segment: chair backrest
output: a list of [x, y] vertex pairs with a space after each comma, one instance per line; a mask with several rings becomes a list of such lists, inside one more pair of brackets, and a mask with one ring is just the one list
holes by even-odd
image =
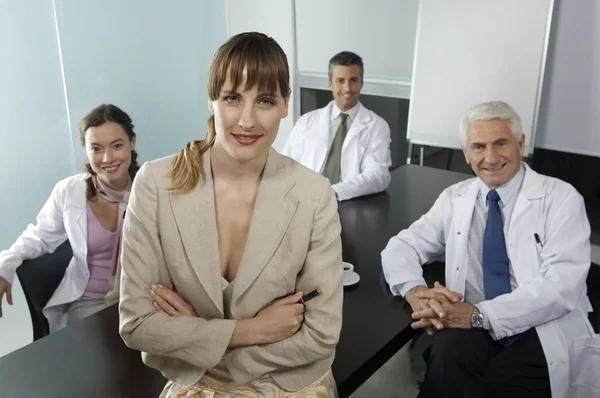
[[436, 261], [431, 263], [423, 265], [423, 276], [429, 288], [433, 288], [434, 282], [438, 281], [443, 285], [445, 285], [445, 263], [440, 261]]
[[587, 293], [592, 306], [593, 310], [589, 317], [593, 327], [596, 333], [600, 333], [600, 265], [593, 263], [592, 262], [587, 279]]
[[51, 297], [63, 278], [65, 271], [68, 266], [73, 254], [69, 241], [67, 240], [52, 253], [49, 253], [34, 259], [24, 261], [21, 266], [17, 268], [17, 274], [26, 298], [31, 315], [34, 334], [34, 341], [49, 334], [49, 328], [48, 323], [42, 311], [44, 307]]

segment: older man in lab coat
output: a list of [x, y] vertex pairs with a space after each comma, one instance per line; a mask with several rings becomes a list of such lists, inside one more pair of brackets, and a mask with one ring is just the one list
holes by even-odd
[[[581, 195], [570, 185], [560, 180], [538, 174], [521, 161], [524, 145], [520, 118], [510, 106], [502, 102], [491, 102], [478, 105], [469, 110], [460, 122], [460, 130], [464, 155], [478, 177], [449, 187], [439, 197], [429, 212], [390, 240], [382, 255], [383, 271], [393, 294], [404, 296], [413, 309], [414, 328], [422, 328], [433, 337], [433, 343], [424, 353], [427, 366], [419, 397], [552, 397], [598, 397], [600, 370], [600, 346], [587, 317], [591, 307], [586, 294], [586, 279], [590, 264], [590, 229]], [[446, 286], [437, 283], [429, 289], [423, 279], [421, 265], [444, 255], [446, 260]]]
[[377, 193], [386, 189], [390, 182], [389, 168], [391, 164], [390, 144], [391, 140], [389, 124], [373, 112], [367, 109], [359, 102], [360, 92], [363, 85], [364, 68], [362, 58], [351, 52], [341, 52], [331, 59], [329, 65], [329, 86], [335, 99], [325, 107], [305, 114], [296, 123], [284, 147], [282, 154], [291, 157], [303, 165], [329, 178], [338, 200], [345, 200], [360, 196]]

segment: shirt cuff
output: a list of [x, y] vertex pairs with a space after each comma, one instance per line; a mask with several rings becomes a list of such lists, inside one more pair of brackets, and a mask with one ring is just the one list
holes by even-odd
[[488, 315], [480, 304], [476, 304], [475, 307], [477, 307], [477, 308], [483, 316], [483, 329], [490, 331], [491, 334], [493, 334], [493, 331], [489, 319]]
[[400, 284], [398, 284], [391, 286], [391, 291], [394, 296], [400, 296], [405, 297], [406, 293], [415, 287], [420, 286], [427, 287], [426, 283], [423, 281], [414, 280], [416, 281], [410, 281]]
[[338, 201], [342, 201], [341, 198], [340, 200], [339, 183], [331, 185], [333, 190], [334, 190], [336, 198]]
[[[0, 277], [4, 278], [12, 287], [13, 285], [16, 272], [14, 270], [8, 269], [4, 269], [0, 268]], [[1, 305], [1, 301], [0, 303]]]

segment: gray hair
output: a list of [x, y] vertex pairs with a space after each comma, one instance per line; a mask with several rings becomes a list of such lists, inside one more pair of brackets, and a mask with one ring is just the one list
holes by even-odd
[[466, 148], [467, 140], [467, 133], [470, 123], [477, 121], [502, 120], [508, 123], [514, 138], [518, 141], [520, 141], [523, 135], [520, 117], [513, 108], [506, 103], [501, 101], [493, 101], [489, 102], [478, 104], [468, 110], [461, 119], [459, 125], [459, 134], [462, 146]]
[[329, 80], [332, 80], [333, 76], [333, 69], [336, 65], [347, 66], [355, 65], [359, 67], [359, 71], [361, 82], [363, 82], [364, 70], [364, 66], [362, 58], [358, 55], [352, 52], [348, 51], [343, 51], [333, 56], [331, 59], [330, 58], [328, 72]]

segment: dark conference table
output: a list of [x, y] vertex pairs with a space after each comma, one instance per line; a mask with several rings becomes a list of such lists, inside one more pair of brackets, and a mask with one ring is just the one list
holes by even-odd
[[[471, 176], [464, 174], [406, 164], [393, 171], [390, 187], [383, 193], [340, 203], [339, 210], [342, 226], [343, 258], [354, 265], [361, 278], [359, 284], [346, 289], [344, 297], [343, 326], [333, 370], [341, 398], [349, 396], [404, 345], [410, 340], [414, 333], [410, 326], [411, 319], [404, 309], [404, 300], [391, 295], [382, 275], [380, 254], [390, 238], [408, 226], [428, 210], [444, 188]], [[140, 353], [126, 347], [118, 335], [118, 315], [116, 305], [0, 358], [0, 398], [31, 397], [83, 397], [87, 398], [124, 397], [158, 397], [166, 381], [159, 372], [146, 367], [141, 361]]]

